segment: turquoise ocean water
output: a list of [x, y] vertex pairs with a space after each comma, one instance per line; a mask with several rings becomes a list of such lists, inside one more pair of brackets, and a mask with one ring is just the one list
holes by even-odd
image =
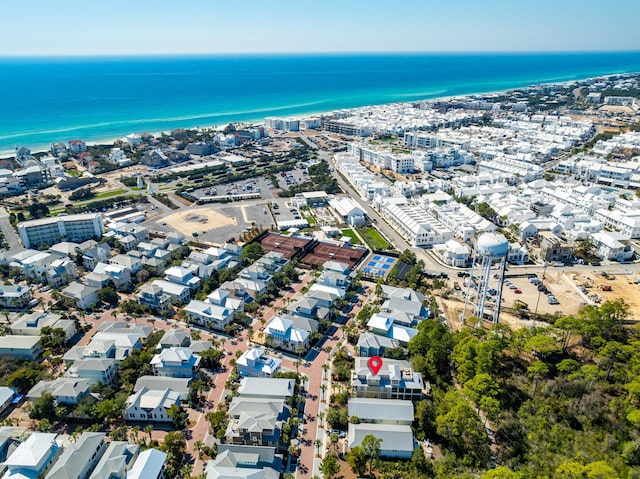
[[0, 153], [12, 152], [15, 145], [26, 146], [35, 151], [48, 148], [49, 143], [79, 138], [87, 141], [110, 140], [134, 132], [157, 132], [179, 127], [222, 125], [232, 121], [261, 121], [265, 116], [315, 113], [350, 107], [508, 89], [538, 83], [581, 79], [597, 75], [640, 71], [640, 52], [619, 53], [553, 54], [433, 54], [268, 55], [65, 58], [0, 58]]

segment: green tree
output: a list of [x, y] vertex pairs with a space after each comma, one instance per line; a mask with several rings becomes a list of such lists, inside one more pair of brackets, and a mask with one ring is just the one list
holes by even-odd
[[503, 466], [501, 466], [486, 472], [482, 475], [482, 479], [519, 479], [521, 476], [518, 474]]
[[187, 447], [187, 443], [182, 432], [172, 431], [167, 433], [160, 447], [161, 450], [167, 454], [167, 460], [166, 467], [170, 475], [174, 475], [177, 471], [177, 469], [181, 463]]
[[533, 382], [532, 398], [534, 398], [537, 390], [539, 378], [548, 374], [549, 372], [549, 368], [543, 361], [537, 360], [532, 363], [528, 368], [528, 372]]
[[7, 386], [18, 389], [19, 392], [24, 393], [28, 392], [37, 382], [41, 377], [41, 372], [37, 370], [23, 367], [10, 374], [6, 379]]
[[346, 461], [357, 476], [361, 477], [365, 475], [368, 459], [360, 446], [353, 446], [350, 450], [346, 455]]
[[45, 392], [33, 403], [31, 409], [29, 413], [30, 418], [35, 419], [44, 419], [53, 420], [56, 416], [56, 412], [55, 401], [53, 397], [50, 393]]
[[177, 429], [183, 429], [188, 423], [188, 414], [181, 407], [176, 404], [172, 404], [170, 408], [167, 411], [167, 415], [172, 421], [173, 426]]
[[109, 286], [106, 286], [99, 290], [97, 294], [97, 299], [112, 306], [118, 305], [120, 298], [115, 289]]
[[424, 375], [430, 381], [440, 384], [447, 381], [450, 377], [449, 370], [449, 352], [453, 345], [452, 336], [445, 326], [438, 321], [432, 320], [426, 320], [419, 323], [418, 328], [418, 334], [411, 339], [408, 345], [409, 352], [413, 360], [414, 367]]
[[367, 460], [369, 464], [369, 473], [371, 476], [372, 472], [374, 463], [378, 461], [381, 453], [381, 449], [382, 439], [378, 438], [370, 434], [365, 436], [362, 440], [361, 445], [362, 451]]
[[330, 479], [338, 473], [340, 469], [336, 455], [333, 453], [329, 453], [321, 462], [320, 467], [320, 471], [322, 472], [325, 479]]
[[584, 471], [586, 475], [586, 479], [620, 479], [619, 474], [610, 466], [604, 461], [598, 461], [586, 465]]
[[62, 328], [51, 328], [50, 326], [46, 326], [41, 329], [40, 336], [41, 340], [41, 344], [43, 348], [48, 349], [55, 351], [63, 348], [67, 342], [66, 331]]
[[252, 242], [244, 246], [240, 256], [241, 263], [245, 265], [251, 264], [264, 255], [264, 251], [260, 244], [256, 242]]
[[555, 470], [553, 478], [556, 479], [584, 479], [584, 467], [582, 464], [572, 461], [568, 461], [570, 462], [565, 462], [559, 465]]

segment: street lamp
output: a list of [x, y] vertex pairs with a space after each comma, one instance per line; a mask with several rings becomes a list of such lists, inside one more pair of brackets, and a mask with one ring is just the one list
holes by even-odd
[[[542, 292], [542, 291], [539, 287], [539, 290], [533, 317], [533, 328], [537, 327], [536, 326], [535, 322], [536, 322], [537, 315], [540, 297]], [[541, 286], [542, 284], [543, 286], [546, 275], [546, 270], [548, 265], [548, 261], [544, 261], [544, 265], [542, 277], [542, 281]]]

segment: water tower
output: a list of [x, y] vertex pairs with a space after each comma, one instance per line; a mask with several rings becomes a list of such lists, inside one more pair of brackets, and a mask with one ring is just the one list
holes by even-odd
[[[497, 324], [500, 311], [501, 300], [509, 243], [503, 235], [495, 233], [484, 233], [478, 237], [474, 254], [472, 272], [469, 278], [463, 318], [472, 295], [474, 295], [472, 314], [478, 318], [489, 319]], [[475, 290], [471, 294], [471, 288]]]

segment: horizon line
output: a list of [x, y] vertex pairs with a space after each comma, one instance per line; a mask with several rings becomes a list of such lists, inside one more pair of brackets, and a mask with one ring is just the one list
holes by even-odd
[[118, 58], [163, 57], [204, 57], [255, 56], [319, 56], [388, 55], [461, 55], [572, 55], [640, 53], [640, 49], [619, 50], [494, 50], [487, 50], [481, 51], [475, 50], [429, 51], [405, 50], [353, 51], [313, 51], [249, 52], [202, 52], [164, 53], [160, 52], [152, 53], [79, 53], [62, 54], [30, 53], [22, 54], [0, 53], [0, 58], [11, 58], [16, 59], [25, 58]]

